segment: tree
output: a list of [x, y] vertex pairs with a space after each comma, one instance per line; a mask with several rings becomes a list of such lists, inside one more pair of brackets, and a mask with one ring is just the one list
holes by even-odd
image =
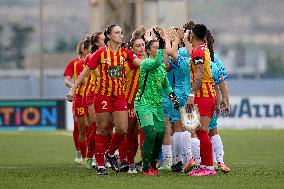
[[267, 75], [277, 76], [282, 75], [284, 75], [284, 58], [283, 54], [276, 51], [270, 50], [268, 50], [267, 53]]
[[65, 38], [61, 37], [57, 38], [57, 39], [55, 43], [55, 48], [53, 49], [57, 52], [63, 52], [68, 51], [68, 46], [69, 46], [68, 42]]
[[61, 37], [57, 38], [56, 42], [55, 43], [54, 51], [57, 52], [69, 52], [74, 51], [76, 50], [77, 42], [78, 44], [78, 39], [74, 36], [72, 36], [69, 40], [64, 37]]
[[9, 48], [8, 49], [11, 54], [10, 60], [16, 63], [16, 67], [19, 68], [23, 68], [24, 66], [25, 50], [30, 41], [31, 34], [32, 34], [34, 30], [32, 26], [21, 26], [20, 24], [16, 23], [15, 23], [11, 25], [12, 35]]

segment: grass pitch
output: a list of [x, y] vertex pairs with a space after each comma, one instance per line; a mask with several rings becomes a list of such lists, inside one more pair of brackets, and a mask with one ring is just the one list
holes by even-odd
[[113, 188], [126, 189], [131, 188], [135, 189], [154, 188], [164, 189], [169, 188], [173, 189], [178, 188], [227, 188], [284, 188], [284, 130], [221, 130], [220, 133], [222, 137], [225, 148], [225, 160], [232, 170], [231, 174], [219, 174], [215, 177], [188, 177], [184, 175], [170, 172], [161, 172], [158, 176], [146, 177], [139, 174], [135, 175], [130, 175], [126, 173], [121, 173], [117, 174], [111, 171], [109, 176], [97, 176], [94, 170], [87, 170], [81, 165], [74, 163], [75, 154], [73, 141], [71, 133], [61, 131], [53, 132], [26, 132], [22, 131], [14, 132], [0, 132], [0, 188], [70, 188]]

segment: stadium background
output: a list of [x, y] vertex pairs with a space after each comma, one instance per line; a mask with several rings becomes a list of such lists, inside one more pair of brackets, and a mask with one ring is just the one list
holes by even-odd
[[[12, 103], [10, 108], [15, 109], [8, 113], [5, 104], [6, 100], [58, 100], [63, 101], [68, 90], [64, 85], [63, 71], [70, 60], [76, 56], [75, 51], [76, 43], [85, 35], [97, 31], [102, 31], [109, 23], [117, 23], [122, 26], [126, 41], [135, 27], [142, 25], [148, 27], [159, 25], [166, 29], [172, 26], [178, 27], [190, 20], [205, 24], [213, 31], [215, 38], [215, 50], [223, 61], [230, 76], [228, 81], [233, 109], [231, 118], [221, 119], [221, 127], [240, 128], [284, 127], [283, 106], [284, 96], [284, 14], [280, 9], [284, 3], [280, 0], [267, 1], [263, 0], [254, 1], [212, 0], [178, 0], [174, 1], [162, 0], [138, 0], [134, 1], [124, 0], [117, 1], [111, 0], [84, 0], [80, 1], [72, 0], [62, 0], [58, 1], [52, 0], [1, 0], [0, 5], [0, 84], [1, 88], [0, 93], [0, 129], [31, 128], [20, 121], [14, 123], [3, 120], [16, 116], [17, 112], [23, 117], [25, 110]], [[57, 124], [62, 117], [58, 117], [55, 113], [67, 110], [67, 116], [64, 121], [65, 127], [73, 128], [69, 123], [71, 112], [63, 106], [59, 109], [55, 108], [54, 112], [47, 111], [53, 119], [58, 119], [55, 125], [60, 128], [64, 126]], [[36, 118], [35, 113], [29, 112], [27, 118]], [[31, 120], [35, 126], [41, 126], [38, 120]]]
[[[278, 0], [152, 0], [0, 0], [0, 143], [1, 155], [0, 162], [0, 188], [78, 188], [95, 186], [101, 188], [108, 186], [114, 188], [145, 188], [149, 185], [159, 183], [156, 188], [188, 188], [188, 183], [200, 188], [210, 185], [214, 188], [283, 188], [284, 184], [283, 142], [284, 132], [284, 14], [284, 1]], [[148, 27], [159, 25], [166, 29], [172, 26], [180, 26], [190, 20], [205, 24], [212, 30], [215, 37], [215, 50], [222, 59], [230, 76], [228, 81], [232, 110], [229, 118], [220, 118], [219, 122], [225, 146], [225, 158], [233, 171], [231, 175], [207, 180], [207, 185], [199, 185], [201, 180], [188, 180], [168, 174], [150, 180], [139, 177], [132, 177], [125, 175], [112, 177], [107, 183], [102, 179], [98, 179], [94, 173], [87, 172], [84, 168], [73, 164], [73, 144], [71, 135], [72, 121], [70, 104], [65, 101], [65, 96], [68, 90], [64, 85], [63, 70], [71, 59], [75, 57], [75, 48], [78, 41], [85, 35], [103, 29], [107, 24], [118, 23], [124, 30], [125, 39], [129, 39], [132, 30], [141, 25]], [[14, 132], [16, 130], [40, 130], [40, 132]]]

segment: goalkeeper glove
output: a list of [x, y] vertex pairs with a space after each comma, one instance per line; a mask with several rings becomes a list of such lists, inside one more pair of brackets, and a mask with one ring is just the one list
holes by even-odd
[[174, 107], [177, 111], [179, 108], [179, 102], [177, 98], [177, 97], [174, 92], [171, 92], [169, 95], [169, 99], [173, 102], [174, 106]]
[[158, 41], [159, 41], [159, 49], [164, 49], [165, 47], [165, 41], [159, 32], [160, 31], [158, 31], [154, 28], [153, 27], [153, 32], [154, 32], [156, 36]]

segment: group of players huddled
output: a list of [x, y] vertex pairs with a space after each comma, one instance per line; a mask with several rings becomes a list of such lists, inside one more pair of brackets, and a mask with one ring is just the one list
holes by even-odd
[[[157, 26], [148, 30], [143, 27], [137, 28], [132, 34], [130, 42], [124, 43], [121, 27], [115, 24], [108, 26], [104, 32], [98, 32], [81, 40], [77, 48], [78, 57], [69, 63], [64, 73], [66, 85], [71, 88], [66, 98], [73, 103], [74, 125], [73, 136], [77, 152], [75, 161], [84, 164], [87, 169], [96, 168], [97, 175], [108, 175], [107, 168], [111, 168], [117, 172], [126, 172], [134, 174], [141, 170], [142, 175], [151, 176], [158, 174], [161, 170], [185, 173], [189, 176], [215, 176], [217, 170], [227, 173], [231, 171], [223, 161], [224, 152], [222, 142], [217, 129], [217, 117], [221, 114], [229, 115], [229, 105], [228, 88], [226, 83], [227, 75], [222, 62], [213, 50], [214, 37], [205, 25], [191, 21], [179, 28], [172, 28], [166, 31]], [[200, 116], [200, 124], [197, 130], [188, 130], [184, 128], [180, 111], [181, 107], [185, 107], [187, 113], [197, 109]], [[140, 170], [134, 160], [138, 149], [138, 137], [140, 145], [142, 162]]]

